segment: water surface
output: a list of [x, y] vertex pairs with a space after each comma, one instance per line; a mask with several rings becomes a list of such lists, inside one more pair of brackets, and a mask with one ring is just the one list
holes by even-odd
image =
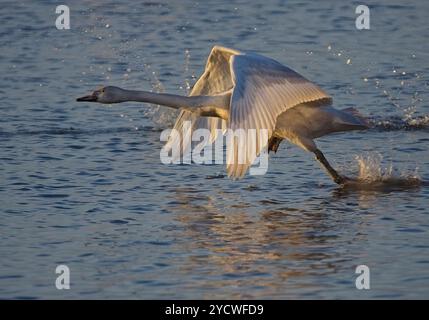
[[[371, 30], [360, 31], [355, 29], [355, 2], [325, 1], [216, 1], [216, 5], [200, 1], [76, 1], [70, 2], [72, 29], [60, 31], [55, 28], [55, 1], [3, 1], [0, 7], [0, 69], [0, 281], [0, 298], [206, 298], [248, 298], [271, 299], [294, 298], [429, 298], [429, 190], [427, 186], [365, 190], [337, 188], [309, 154], [285, 142], [272, 158], [267, 175], [247, 177], [240, 181], [206, 178], [224, 173], [223, 165], [204, 166], [198, 165], [166, 166], [159, 161], [160, 130], [169, 127], [176, 114], [136, 103], [126, 103], [109, 107], [74, 102], [76, 98], [103, 84], [133, 88], [186, 94], [203, 70], [210, 48], [217, 43], [274, 57], [320, 85], [333, 96], [338, 108], [356, 107], [371, 118], [373, 130], [332, 135], [317, 142], [339, 172], [358, 175], [360, 155], [373, 174], [418, 176], [421, 181], [429, 181], [428, 28], [428, 1], [366, 1], [371, 10]], [[363, 263], [371, 268], [371, 290], [362, 291], [355, 289], [355, 267]], [[71, 289], [60, 291], [55, 288], [55, 267], [64, 263], [71, 269]], [[372, 159], [380, 159], [374, 168]]]

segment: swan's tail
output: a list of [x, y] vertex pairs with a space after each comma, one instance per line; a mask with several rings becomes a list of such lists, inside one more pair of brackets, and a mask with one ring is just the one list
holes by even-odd
[[354, 121], [352, 121], [358, 125], [361, 125], [366, 128], [370, 128], [371, 126], [369, 119], [360, 113], [356, 108], [351, 107], [349, 108], [343, 109], [340, 111], [347, 113], [347, 114], [352, 116]]

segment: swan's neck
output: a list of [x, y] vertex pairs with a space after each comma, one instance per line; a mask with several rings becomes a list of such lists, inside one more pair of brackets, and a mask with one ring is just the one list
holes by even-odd
[[229, 109], [229, 105], [230, 93], [220, 94], [222, 95], [204, 96], [183, 96], [171, 94], [156, 93], [145, 91], [124, 90], [124, 94], [123, 97], [124, 101], [130, 101], [143, 102], [161, 105], [170, 107], [178, 109], [181, 108], [187, 108], [212, 107], [216, 108]]

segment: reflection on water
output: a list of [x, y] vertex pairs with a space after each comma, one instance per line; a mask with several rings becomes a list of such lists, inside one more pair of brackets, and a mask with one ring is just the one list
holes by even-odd
[[[283, 290], [305, 289], [308, 284], [300, 279], [321, 278], [336, 274], [341, 268], [341, 264], [351, 260], [334, 246], [341, 246], [341, 233], [353, 235], [355, 241], [366, 241], [365, 233], [361, 230], [365, 225], [367, 217], [360, 217], [355, 221], [338, 223], [339, 216], [327, 214], [329, 205], [323, 202], [314, 210], [280, 206], [276, 209], [265, 209], [249, 212], [248, 208], [255, 206], [250, 202], [246, 202], [232, 194], [219, 193], [217, 198], [207, 197], [192, 188], [177, 188], [172, 195], [178, 205], [172, 212], [174, 216], [184, 227], [179, 237], [190, 239], [189, 252], [205, 252], [200, 255], [190, 255], [181, 271], [185, 275], [206, 264], [203, 276], [205, 276], [204, 287], [215, 289], [227, 287], [236, 288], [258, 288], [257, 294], [252, 294], [251, 290], [237, 290], [233, 297], [238, 298], [248, 298], [277, 296], [281, 298]], [[233, 206], [225, 206], [225, 202], [238, 203]], [[221, 294], [215, 297], [222, 298]]]

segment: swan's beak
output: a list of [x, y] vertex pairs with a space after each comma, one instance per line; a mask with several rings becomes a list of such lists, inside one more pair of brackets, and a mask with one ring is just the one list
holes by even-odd
[[94, 94], [90, 94], [92, 95], [89, 95], [77, 98], [76, 101], [80, 102], [84, 101], [82, 102], [96, 102], [97, 100], [97, 96]]

